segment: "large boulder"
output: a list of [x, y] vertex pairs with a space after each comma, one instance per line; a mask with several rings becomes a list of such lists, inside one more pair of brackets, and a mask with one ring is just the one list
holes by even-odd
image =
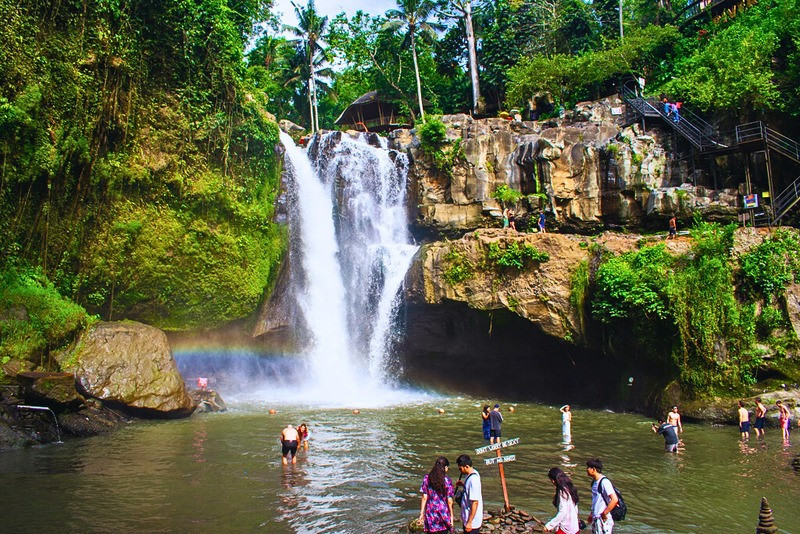
[[58, 360], [63, 369], [75, 374], [80, 388], [86, 395], [134, 409], [141, 414], [175, 417], [190, 415], [195, 410], [195, 403], [187, 393], [183, 380], [178, 370], [165, 334], [159, 329], [136, 322], [103, 322], [91, 327], [77, 342], [72, 349], [59, 355]]

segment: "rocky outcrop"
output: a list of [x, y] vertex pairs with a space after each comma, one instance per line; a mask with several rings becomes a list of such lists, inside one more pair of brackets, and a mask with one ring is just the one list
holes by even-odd
[[[538, 326], [545, 334], [560, 338], [571, 338], [581, 335], [580, 320], [570, 302], [570, 276], [581, 261], [587, 258], [586, 248], [580, 248], [583, 241], [580, 237], [561, 234], [519, 234], [510, 230], [486, 229], [464, 235], [460, 240], [437, 242], [422, 247], [409, 273], [407, 288], [409, 301], [421, 300], [428, 304], [439, 304], [445, 300], [465, 302], [469, 307], [481, 310], [508, 309]], [[512, 246], [530, 246], [549, 255], [548, 261], [529, 264], [525, 269], [497, 268], [486, 258], [492, 245], [504, 250]], [[462, 268], [468, 271], [466, 278], [453, 284], [452, 268]]]
[[77, 392], [75, 385], [75, 376], [70, 373], [32, 372], [20, 372], [16, 377], [22, 393], [26, 400], [42, 403], [54, 408], [77, 407], [86, 400]]
[[178, 371], [165, 334], [159, 329], [136, 322], [107, 322], [95, 325], [82, 335], [71, 349], [59, 355], [59, 363], [64, 369], [74, 373], [81, 391], [86, 395], [135, 410], [139, 413], [157, 416], [187, 416], [195, 410], [195, 403], [188, 395], [182, 378]]
[[[591, 239], [577, 235], [550, 233], [525, 234], [508, 229], [483, 229], [464, 235], [461, 239], [435, 242], [422, 246], [409, 271], [406, 286], [406, 298], [408, 302], [435, 305], [448, 301], [464, 303], [471, 308], [485, 311], [507, 310], [536, 325], [544, 334], [584, 345], [586, 341], [580, 312], [570, 300], [572, 275], [582, 262], [589, 259], [589, 247], [592, 243], [616, 254], [636, 250], [642, 243], [642, 235], [607, 232]], [[502, 250], [530, 247], [549, 256], [548, 261], [538, 262], [528, 261], [522, 269], [501, 267], [487, 257], [492, 246]], [[689, 251], [690, 243], [685, 239], [663, 241], [672, 254], [681, 254]]]
[[390, 147], [410, 152], [412, 162], [411, 172], [417, 231], [421, 234], [437, 233], [451, 237], [480, 227], [499, 226], [501, 205], [493, 196], [499, 185], [506, 185], [524, 196], [514, 205], [524, 230], [531, 215], [544, 208], [554, 224], [566, 231], [587, 233], [611, 226], [636, 227], [651, 224], [664, 224], [672, 213], [688, 219], [694, 211], [702, 211], [707, 219], [736, 220], [738, 193], [735, 189], [716, 190], [699, 185], [710, 181], [699, 171], [690, 171], [685, 162], [674, 158], [673, 139], [656, 128], [644, 132], [639, 124], [624, 126], [624, 105], [616, 96], [601, 101], [578, 104], [574, 112], [559, 120], [541, 121], [511, 121], [498, 118], [477, 120], [463, 114], [442, 116], [450, 143], [444, 150], [451, 150], [458, 141], [461, 152], [450, 172], [439, 172], [421, 149], [413, 131], [397, 130], [390, 134]]

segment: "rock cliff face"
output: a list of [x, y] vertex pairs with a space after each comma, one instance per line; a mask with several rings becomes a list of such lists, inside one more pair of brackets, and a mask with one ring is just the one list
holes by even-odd
[[[524, 234], [508, 229], [484, 229], [465, 234], [459, 239], [423, 244], [406, 278], [405, 309], [406, 333], [403, 348], [407, 371], [412, 378], [471, 393], [496, 392], [499, 387], [506, 393], [563, 403], [563, 392], [568, 390], [570, 400], [596, 404], [608, 403], [629, 409], [653, 411], [676, 404], [685, 405], [688, 417], [724, 421], [730, 417], [730, 399], [685, 404], [683, 392], [675, 384], [665, 388], [666, 370], [655, 369], [626, 352], [623, 339], [606, 339], [593, 323], [585, 324], [588, 311], [579, 309], [577, 299], [572, 298], [572, 277], [578, 268], [591, 269], [599, 248], [616, 255], [631, 251], [658, 238], [609, 231], [594, 237], [549, 233]], [[742, 255], [769, 235], [767, 229], [746, 228], [734, 233], [734, 255]], [[523, 260], [519, 268], [499, 265], [500, 251], [528, 250], [549, 255], [547, 261]], [[784, 302], [796, 334], [800, 334], [799, 292], [794, 284], [789, 288]], [[684, 255], [691, 251], [692, 239], [681, 237], [663, 242], [671, 255]], [[793, 395], [784, 395], [785, 383], [764, 384], [781, 398], [793, 399]]]
[[450, 173], [438, 171], [422, 150], [413, 132], [398, 130], [390, 135], [390, 148], [409, 151], [411, 158], [412, 194], [416, 218], [416, 230], [419, 235], [437, 234], [452, 237], [480, 227], [499, 226], [503, 206], [492, 197], [499, 186], [504, 185], [525, 195], [518, 203], [506, 206], [516, 209], [518, 225], [528, 227], [530, 216], [541, 210], [547, 211], [549, 222], [565, 231], [587, 233], [611, 226], [635, 227], [657, 223], [662, 225], [672, 212], [688, 218], [694, 210], [705, 211], [707, 218], [736, 219], [738, 197], [735, 189], [714, 190], [695, 184], [704, 182], [701, 174], [692, 175], [685, 161], [678, 163], [672, 158], [674, 148], [672, 138], [655, 128], [645, 132], [640, 125], [624, 126], [624, 104], [615, 97], [601, 101], [579, 104], [569, 116], [558, 121], [524, 122], [495, 119], [474, 120], [466, 115], [442, 116], [450, 143], [459, 142], [462, 153], [456, 160]]

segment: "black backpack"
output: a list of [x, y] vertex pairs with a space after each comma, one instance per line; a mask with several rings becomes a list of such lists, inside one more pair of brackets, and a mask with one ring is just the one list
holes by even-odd
[[608, 496], [602, 493], [602, 479], [608, 479], [611, 483], [614, 491], [618, 498], [618, 503], [610, 512], [611, 517], [615, 522], [624, 520], [627, 513], [627, 507], [621, 493], [607, 477], [602, 477], [598, 483], [598, 489], [605, 503], [608, 504]]

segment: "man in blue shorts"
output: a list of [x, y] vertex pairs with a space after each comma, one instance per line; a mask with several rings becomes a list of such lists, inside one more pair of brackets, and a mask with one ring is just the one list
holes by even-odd
[[739, 423], [739, 428], [741, 435], [742, 439], [749, 439], [750, 422], [749, 417], [749, 412], [744, 406], [743, 402], [741, 400], [737, 402], [739, 407], [738, 411]]

